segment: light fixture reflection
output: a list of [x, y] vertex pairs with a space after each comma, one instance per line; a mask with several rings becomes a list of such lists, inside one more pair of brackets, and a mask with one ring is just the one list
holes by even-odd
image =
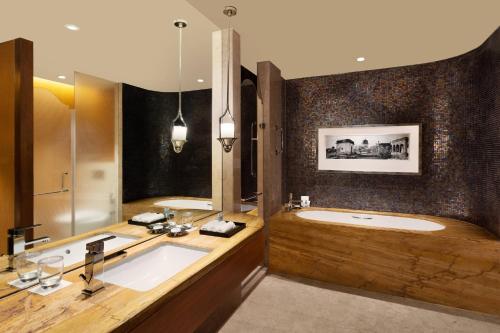
[[176, 117], [173, 121], [172, 128], [172, 136], [171, 140], [173, 148], [176, 153], [180, 153], [182, 150], [184, 145], [187, 141], [187, 126], [183, 118], [182, 113], [182, 87], [181, 83], [182, 77], [182, 29], [187, 27], [187, 21], [178, 19], [174, 21], [174, 25], [179, 29], [179, 75], [178, 82], [179, 80], [178, 107], [178, 112]]

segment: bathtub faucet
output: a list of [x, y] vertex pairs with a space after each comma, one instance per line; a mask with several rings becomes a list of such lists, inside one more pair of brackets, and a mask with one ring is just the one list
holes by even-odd
[[[293, 200], [293, 193], [289, 193], [289, 200], [284, 206], [285, 211], [288, 212], [292, 211], [294, 209], [299, 209], [301, 208], [300, 204], [300, 200]], [[297, 203], [299, 204], [296, 204]]]

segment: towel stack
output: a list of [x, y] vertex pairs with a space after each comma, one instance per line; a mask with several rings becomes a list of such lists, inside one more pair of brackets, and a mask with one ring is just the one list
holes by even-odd
[[226, 221], [215, 220], [210, 222], [209, 222], [201, 227], [201, 230], [212, 231], [210, 232], [226, 233], [232, 230], [236, 227], [235, 223], [230, 221], [226, 222]]
[[150, 223], [161, 220], [165, 218], [165, 215], [160, 213], [156, 213], [146, 212], [148, 213], [144, 213], [137, 215], [133, 216], [132, 219], [133, 221], [138, 222]]

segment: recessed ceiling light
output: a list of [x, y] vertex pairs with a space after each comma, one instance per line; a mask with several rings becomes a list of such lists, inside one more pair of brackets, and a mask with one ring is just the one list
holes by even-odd
[[64, 80], [66, 79], [66, 76], [64, 75], [60, 75], [56, 77], [59, 79]]
[[198, 83], [203, 83], [204, 81], [204, 79], [200, 79], [202, 78], [198, 79], [197, 80]]
[[357, 57], [356, 60], [358, 62], [364, 62], [366, 60], [365, 57]]
[[77, 31], [80, 30], [80, 27], [74, 24], [66, 24], [63, 26], [69, 30], [73, 31]]

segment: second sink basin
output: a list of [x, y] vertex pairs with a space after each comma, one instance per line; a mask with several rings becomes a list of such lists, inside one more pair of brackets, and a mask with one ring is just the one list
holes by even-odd
[[64, 256], [64, 266], [67, 267], [85, 260], [86, 244], [90, 242], [105, 238], [112, 235], [117, 237], [105, 242], [104, 243], [104, 252], [110, 251], [133, 242], [139, 238], [136, 237], [111, 233], [104, 233], [85, 238], [72, 242], [50, 249], [42, 251], [41, 255], [32, 259], [33, 262], [45, 257], [52, 256]]
[[155, 246], [138, 255], [127, 258], [119, 262], [115, 265], [107, 269], [101, 274], [95, 277], [99, 280], [131, 289], [142, 292], [147, 291], [157, 286], [192, 264], [207, 254], [208, 250], [169, 244], [164, 244]]

